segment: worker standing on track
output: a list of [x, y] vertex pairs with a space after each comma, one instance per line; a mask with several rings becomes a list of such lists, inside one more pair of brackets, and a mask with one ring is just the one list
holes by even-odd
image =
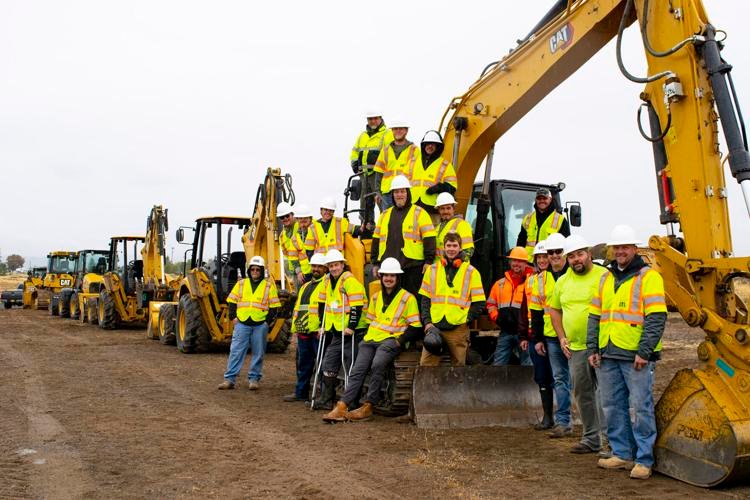
[[438, 194], [445, 193], [453, 195], [457, 189], [457, 178], [455, 170], [451, 162], [442, 157], [444, 145], [442, 137], [437, 131], [431, 130], [424, 135], [421, 144], [419, 177], [413, 180], [412, 194], [416, 203], [427, 210], [431, 214], [437, 214], [436, 205]]
[[[531, 366], [531, 360], [527, 351], [528, 347], [528, 341], [521, 347], [519, 336], [519, 319], [524, 298], [526, 278], [533, 272], [527, 266], [527, 256], [525, 250], [520, 247], [513, 247], [508, 256], [510, 269], [492, 286], [487, 302], [487, 309], [489, 317], [500, 329], [493, 360], [493, 366], [509, 365], [514, 352], [523, 366]], [[528, 324], [525, 320], [524, 324]]]
[[426, 211], [412, 203], [409, 180], [400, 174], [393, 179], [392, 188], [390, 193], [394, 201], [394, 205], [381, 214], [375, 229], [371, 245], [371, 262], [373, 266], [373, 276], [377, 278], [378, 264], [388, 257], [397, 258], [403, 270], [401, 286], [414, 295], [417, 294], [425, 271], [434, 260], [436, 251], [435, 242], [435, 231], [430, 218]]
[[474, 252], [474, 240], [471, 225], [460, 216], [455, 214], [456, 202], [452, 194], [445, 192], [437, 196], [435, 205], [439, 213], [440, 219], [439, 225], [436, 228], [436, 261], [442, 257], [443, 240], [445, 235], [450, 232], [457, 232], [461, 238], [461, 248], [464, 259], [469, 262]]
[[279, 242], [285, 261], [284, 270], [287, 281], [293, 284], [296, 291], [305, 280], [304, 274], [309, 274], [309, 261], [302, 242], [299, 237], [299, 227], [294, 216], [294, 208], [285, 202], [281, 202], [277, 207], [277, 217], [282, 221], [282, 229]]
[[[571, 453], [595, 453], [602, 449], [602, 435], [604, 424], [597, 387], [597, 377], [595, 369], [589, 365], [586, 346], [589, 309], [600, 280], [606, 269], [593, 263], [588, 243], [579, 235], [572, 235], [565, 240], [565, 252], [569, 267], [568, 272], [557, 280], [551, 297], [549, 301], [551, 321], [556, 332], [563, 352], [568, 359], [573, 386], [573, 392], [583, 425], [582, 439], [571, 448]], [[554, 435], [562, 432], [553, 432]]]
[[529, 262], [533, 262], [533, 249], [538, 242], [546, 240], [551, 234], [558, 233], [566, 237], [570, 235], [570, 230], [568, 222], [564, 215], [557, 210], [550, 189], [542, 187], [537, 190], [534, 207], [534, 211], [525, 215], [522, 221], [522, 226], [518, 236], [516, 246], [525, 247], [527, 252]]
[[374, 227], [375, 221], [375, 194], [380, 192], [379, 176], [374, 172], [374, 167], [382, 149], [394, 141], [393, 132], [387, 128], [379, 111], [369, 111], [366, 115], [367, 122], [365, 130], [358, 136], [351, 153], [350, 160], [352, 169], [355, 174], [362, 173], [361, 179], [362, 183], [362, 196], [360, 200], [362, 226], [371, 232]]
[[397, 175], [403, 175], [408, 179], [411, 185], [419, 179], [421, 166], [420, 149], [406, 138], [408, 131], [408, 125], [402, 121], [393, 122], [392, 131], [394, 138], [390, 144], [384, 147], [377, 158], [374, 170], [378, 176], [378, 193], [375, 198], [382, 212], [393, 205], [393, 201], [389, 194], [391, 190], [391, 184]]
[[[365, 291], [363, 285], [346, 269], [344, 256], [339, 250], [333, 249], [326, 254], [326, 263], [330, 273], [325, 277], [318, 296], [318, 311], [310, 311], [310, 315], [317, 314], [321, 319], [320, 335], [326, 334], [330, 338], [322, 364], [322, 382], [320, 398], [313, 403], [316, 409], [332, 409], [337, 385], [337, 378], [340, 368], [349, 372], [356, 357], [356, 348], [364, 335], [367, 324], [363, 309], [365, 302]], [[344, 358], [342, 367], [342, 348]]]
[[324, 281], [324, 277], [327, 272], [326, 262], [323, 254], [318, 253], [313, 255], [310, 261], [312, 272], [311, 280], [304, 284], [299, 291], [293, 312], [291, 330], [297, 336], [296, 363], [297, 380], [294, 393], [288, 395], [283, 398], [285, 402], [304, 401], [308, 400], [310, 389], [310, 382], [313, 375], [315, 361], [318, 345], [318, 332], [320, 325], [320, 318], [317, 314], [309, 315], [310, 310], [317, 311], [318, 305], [317, 301]]
[[485, 306], [485, 297], [479, 272], [463, 259], [461, 253], [461, 237], [456, 233], [448, 233], [445, 237], [443, 258], [430, 266], [425, 274], [419, 293], [421, 303], [420, 312], [425, 331], [424, 346], [420, 361], [420, 366], [437, 366], [440, 361], [440, 356], [445, 348], [450, 352], [452, 366], [464, 366], [469, 340], [469, 323], [480, 316]]
[[[380, 390], [388, 369], [404, 346], [421, 335], [421, 322], [416, 298], [400, 286], [399, 278], [402, 273], [400, 265], [396, 259], [388, 258], [383, 261], [380, 273], [381, 290], [375, 293], [370, 300], [366, 315], [369, 325], [366, 335], [360, 344], [348, 387], [342, 397], [331, 412], [322, 417], [325, 422], [333, 422], [367, 420], [372, 414], [373, 408], [380, 400]], [[352, 411], [347, 409], [356, 402], [368, 371], [370, 375], [365, 401], [362, 406]]]
[[237, 375], [239, 374], [249, 347], [253, 351], [248, 372], [248, 390], [257, 390], [262, 376], [262, 369], [269, 327], [275, 320], [277, 310], [281, 305], [273, 279], [265, 278], [265, 260], [259, 256], [253, 256], [248, 263], [249, 277], [238, 281], [227, 298], [229, 319], [233, 321], [234, 326], [227, 365], [223, 383], [218, 386], [219, 390], [235, 389]]
[[316, 253], [326, 253], [333, 249], [344, 252], [344, 234], [349, 231], [349, 225], [348, 220], [340, 217], [334, 217], [337, 206], [336, 202], [332, 197], [327, 197], [322, 200], [320, 207], [321, 218], [313, 222], [307, 234], [305, 245], [306, 250]]
[[[630, 478], [643, 479], [650, 477], [654, 459], [653, 448], [657, 434], [654, 411], [653, 390], [655, 363], [660, 358], [661, 342], [667, 317], [663, 280], [659, 273], [649, 267], [637, 253], [638, 240], [632, 227], [618, 224], [613, 230], [608, 244], [614, 251], [615, 260], [601, 277], [591, 305], [588, 326], [589, 363], [598, 369], [603, 411], [607, 425], [607, 433], [613, 456], [598, 461], [599, 467], [610, 469], [631, 469]], [[629, 408], [633, 409], [635, 417], [632, 423]]]

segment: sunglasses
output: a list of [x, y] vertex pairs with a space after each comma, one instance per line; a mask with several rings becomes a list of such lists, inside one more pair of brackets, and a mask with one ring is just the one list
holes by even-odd
[[281, 220], [285, 220], [288, 219], [292, 217], [292, 214], [288, 214], [283, 216], [282, 215]]
[[552, 250], [547, 250], [547, 254], [550, 255], [559, 255], [563, 253], [563, 250], [561, 249], [556, 249]]

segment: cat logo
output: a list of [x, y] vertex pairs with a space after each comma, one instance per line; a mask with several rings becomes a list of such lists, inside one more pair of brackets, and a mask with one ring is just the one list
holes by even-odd
[[72, 280], [70, 279], [61, 279], [60, 281], [60, 285], [63, 286], [70, 286]]
[[558, 50], [563, 50], [568, 47], [571, 43], [573, 38], [573, 29], [572, 24], [568, 23], [555, 33], [551, 36], [549, 40], [550, 50], [553, 54]]

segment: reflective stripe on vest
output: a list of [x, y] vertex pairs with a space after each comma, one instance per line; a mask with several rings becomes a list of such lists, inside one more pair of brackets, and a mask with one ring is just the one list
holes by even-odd
[[[370, 327], [393, 335], [402, 334], [408, 327], [409, 323], [414, 322], [419, 320], [418, 316], [412, 317], [402, 318], [408, 301], [411, 295], [402, 288], [383, 313], [382, 308], [382, 292], [379, 292], [374, 298], [376, 314], [374, 318], [370, 319]], [[386, 322], [382, 316], [391, 317], [390, 321]], [[397, 304], [393, 312], [394, 304]]]
[[[422, 237], [422, 228], [419, 222], [420, 216], [423, 212], [422, 208], [412, 204], [404, 219], [402, 225], [402, 233], [404, 241], [404, 247], [402, 251], [405, 257], [415, 260], [420, 260], [424, 259], [424, 249]], [[381, 217], [378, 223], [381, 229], [379, 251], [378, 259], [381, 259], [386, 249], [386, 245], [389, 223], [393, 208], [389, 208]], [[406, 226], [408, 220], [411, 220], [411, 230], [407, 230]], [[431, 218], [429, 227], [431, 228]]]
[[395, 155], [391, 145], [389, 145], [383, 149], [383, 162], [375, 165], [383, 170], [383, 174], [381, 184], [381, 192], [384, 194], [390, 192], [392, 178], [401, 174], [406, 176], [414, 186], [414, 168], [419, 149], [412, 143], [408, 148], [406, 160], [404, 162], [403, 168], [397, 162], [391, 169], [390, 161], [399, 162], [401, 156], [406, 153], [403, 150], [397, 159], [390, 160], [389, 155], [392, 150]]
[[[644, 316], [640, 306], [643, 278], [649, 268], [644, 266], [633, 279], [634, 279], [630, 292], [629, 309], [623, 309], [617, 308], [610, 311], [602, 311], [600, 320], [603, 322], [611, 321], [639, 325], [643, 324]], [[599, 285], [599, 294], [592, 299], [592, 305], [601, 308], [602, 306], [601, 298], [607, 278], [612, 274], [608, 271], [602, 275]]]
[[[333, 248], [343, 252], [344, 249], [342, 223], [342, 218], [337, 218], [333, 218], [329, 226], [328, 231], [324, 231], [320, 222], [316, 221], [318, 223], [313, 225], [313, 231], [315, 234], [315, 242], [314, 253], [326, 253]], [[335, 241], [329, 243], [331, 230], [334, 232]]]
[[529, 262], [533, 262], [533, 250], [538, 242], [546, 240], [550, 235], [559, 231], [565, 217], [554, 209], [551, 213], [539, 227], [536, 217], [536, 211], [530, 213], [525, 215], [522, 221], [522, 226], [526, 231], [527, 239], [525, 248], [529, 257]]

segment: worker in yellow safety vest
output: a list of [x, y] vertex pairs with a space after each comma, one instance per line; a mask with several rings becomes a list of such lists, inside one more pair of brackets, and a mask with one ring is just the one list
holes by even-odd
[[[369, 419], [374, 408], [381, 400], [381, 389], [388, 370], [399, 353], [409, 342], [417, 339], [422, 333], [418, 307], [416, 298], [400, 286], [398, 281], [403, 269], [395, 258], [384, 259], [380, 272], [381, 290], [373, 294], [370, 300], [366, 316], [369, 325], [366, 335], [360, 344], [355, 363], [346, 390], [334, 409], [322, 419], [327, 422], [354, 421]], [[370, 375], [364, 404], [353, 411], [348, 411], [349, 407], [357, 402], [368, 371]]]
[[469, 323], [480, 316], [485, 306], [485, 296], [479, 272], [461, 257], [461, 240], [457, 233], [450, 233], [445, 236], [444, 245], [444, 256], [437, 262], [431, 265], [425, 274], [419, 293], [420, 299], [420, 311], [422, 322], [425, 326], [425, 335], [420, 363], [423, 366], [438, 366], [441, 355], [446, 348], [450, 353], [452, 366], [464, 366], [466, 359], [466, 354], [469, 343]]
[[436, 204], [440, 217], [440, 222], [436, 229], [437, 236], [437, 242], [436, 261], [443, 256], [442, 248], [445, 235], [450, 232], [458, 233], [461, 238], [461, 248], [463, 257], [468, 263], [474, 252], [474, 243], [473, 232], [470, 224], [459, 215], [455, 214], [456, 201], [450, 193], [444, 192], [437, 196]]
[[553, 233], [559, 233], [566, 237], [570, 235], [570, 230], [568, 222], [564, 215], [559, 211], [553, 198], [550, 189], [543, 187], [537, 190], [534, 207], [534, 211], [527, 214], [523, 217], [520, 231], [517, 239], [516, 246], [525, 247], [528, 255], [528, 261], [533, 263], [533, 249], [538, 242], [546, 240]]
[[305, 281], [309, 281], [312, 271], [310, 260], [314, 253], [314, 249], [308, 249], [306, 243], [310, 229], [312, 225], [313, 218], [313, 214], [310, 208], [305, 204], [299, 204], [295, 210], [295, 216], [298, 228], [297, 235], [297, 245], [307, 257], [307, 261], [301, 261], [301, 268]]
[[412, 184], [412, 192], [415, 202], [432, 214], [437, 213], [436, 204], [438, 195], [442, 193], [455, 194], [457, 187], [457, 177], [454, 167], [450, 161], [442, 157], [444, 145], [442, 138], [437, 131], [431, 130], [424, 135], [421, 144], [420, 164], [422, 168], [418, 170], [420, 175]]
[[274, 322], [277, 310], [281, 305], [273, 278], [265, 276], [265, 260], [259, 256], [253, 256], [248, 263], [249, 277], [239, 280], [234, 286], [227, 299], [229, 309], [228, 314], [234, 325], [228, 361], [223, 383], [217, 388], [223, 390], [234, 389], [239, 374], [249, 347], [253, 350], [248, 375], [248, 389], [257, 391], [262, 375], [263, 360], [270, 326]]
[[351, 153], [350, 158], [351, 166], [354, 174], [361, 174], [361, 181], [362, 191], [360, 199], [360, 204], [362, 225], [372, 231], [375, 221], [375, 194], [379, 192], [378, 176], [373, 170], [381, 151], [394, 140], [393, 131], [387, 128], [380, 111], [368, 111], [366, 115], [367, 122], [365, 130], [358, 136]]
[[340, 217], [335, 217], [335, 211], [337, 207], [336, 201], [330, 197], [325, 197], [320, 204], [320, 210], [321, 218], [313, 222], [308, 231], [305, 246], [306, 250], [316, 253], [326, 253], [332, 249], [336, 249], [343, 253], [344, 249], [344, 237], [345, 233], [349, 232], [349, 225], [348, 220]]
[[282, 225], [282, 229], [279, 241], [282, 254], [284, 258], [284, 271], [287, 281], [293, 285], [295, 290], [298, 290], [301, 284], [305, 282], [305, 274], [309, 274], [309, 261], [304, 248], [304, 244], [299, 235], [299, 226], [295, 219], [293, 207], [286, 202], [281, 202], [277, 207], [277, 216], [281, 221]]
[[397, 121], [392, 124], [393, 141], [382, 149], [376, 161], [374, 169], [377, 176], [377, 190], [376, 201], [380, 207], [381, 213], [393, 205], [393, 201], [389, 194], [391, 190], [391, 184], [397, 175], [404, 175], [411, 184], [421, 177], [421, 155], [420, 148], [407, 139], [409, 125], [403, 121]]
[[326, 264], [330, 273], [325, 277], [318, 296], [318, 309], [309, 311], [311, 317], [316, 314], [320, 317], [319, 335], [325, 335], [325, 352], [322, 364], [322, 384], [319, 398], [313, 403], [316, 409], [332, 409], [339, 370], [343, 369], [346, 379], [356, 358], [357, 347], [363, 336], [367, 325], [363, 311], [365, 303], [365, 288], [346, 268], [345, 258], [339, 250], [333, 249], [326, 254]]
[[[587, 344], [589, 364], [598, 370], [602, 404], [612, 456], [598, 461], [598, 466], [607, 469], [631, 469], [630, 478], [643, 479], [650, 477], [654, 459], [653, 448], [657, 434], [653, 397], [654, 369], [662, 348], [661, 339], [666, 325], [667, 313], [663, 279], [657, 271], [649, 267], [638, 254], [639, 241], [632, 227], [618, 224], [612, 231], [608, 245], [612, 248], [615, 259], [600, 279], [589, 310]], [[635, 419], [632, 425], [630, 411], [634, 411]]]

